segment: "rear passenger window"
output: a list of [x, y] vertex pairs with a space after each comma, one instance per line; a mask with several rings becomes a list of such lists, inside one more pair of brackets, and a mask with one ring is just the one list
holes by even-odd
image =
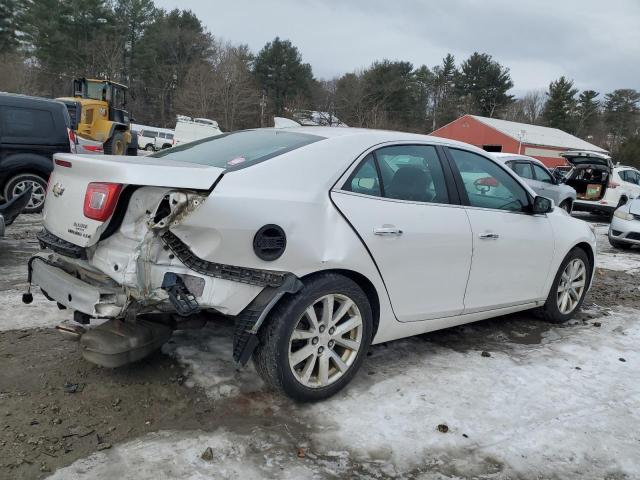
[[431, 146], [411, 145], [384, 147], [367, 156], [354, 173], [343, 189], [352, 192], [401, 200], [430, 203], [448, 203], [448, 194], [443, 170], [435, 148]]
[[355, 172], [345, 186], [344, 189], [352, 192], [375, 196], [381, 196], [380, 183], [373, 155], [369, 154]]
[[375, 152], [382, 177], [383, 195], [388, 198], [412, 201], [436, 203], [448, 203], [448, 195], [443, 171], [435, 147], [420, 145], [387, 146]]
[[553, 184], [555, 183], [553, 179], [546, 169], [538, 165], [534, 164], [533, 166], [537, 180], [542, 182], [544, 183]]
[[531, 164], [527, 162], [514, 162], [510, 164], [511, 169], [519, 176], [526, 179], [534, 179], [533, 174], [531, 168]]
[[56, 137], [54, 120], [51, 112], [46, 110], [32, 109], [13, 107], [5, 107], [0, 110], [2, 115], [1, 122], [3, 126], [3, 137], [35, 138], [51, 140], [53, 136]]

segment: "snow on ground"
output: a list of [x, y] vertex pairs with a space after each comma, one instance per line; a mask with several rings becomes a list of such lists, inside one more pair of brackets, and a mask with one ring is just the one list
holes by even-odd
[[2, 305], [2, 313], [0, 316], [0, 331], [9, 330], [26, 329], [42, 327], [54, 327], [64, 320], [69, 319], [70, 315], [69, 310], [59, 310], [56, 305], [45, 298], [40, 292], [38, 288], [32, 288], [33, 302], [29, 305], [22, 303], [22, 294], [27, 290], [0, 290], [0, 305]]
[[623, 271], [629, 273], [636, 273], [640, 272], [640, 249], [635, 248], [630, 250], [622, 250], [613, 248], [609, 243], [607, 235], [609, 227], [609, 224], [596, 224], [597, 246], [596, 267], [618, 271]]
[[[318, 470], [311, 462], [298, 460], [294, 451], [285, 451], [276, 445], [286, 444], [286, 440], [281, 434], [258, 431], [256, 435], [239, 435], [223, 430], [211, 433], [195, 432], [188, 434], [177, 432], [158, 432], [124, 444], [111, 451], [99, 452], [58, 471], [51, 476], [49, 480], [72, 480], [87, 479], [152, 480], [249, 479], [268, 478], [297, 479], [314, 478], [314, 470]], [[209, 461], [199, 458], [206, 446], [211, 447], [214, 457]]]
[[[407, 469], [433, 456], [452, 465], [463, 476], [477, 475], [476, 467], [492, 459], [505, 464], [508, 469], [527, 478], [580, 475], [584, 478], [602, 478], [620, 471], [633, 476], [640, 475], [640, 373], [637, 368], [640, 356], [636, 346], [640, 336], [640, 311], [625, 311], [602, 320], [603, 327], [583, 326], [549, 330], [538, 345], [520, 345], [491, 353], [491, 358], [482, 357], [478, 351], [462, 352], [429, 344], [425, 339], [412, 339], [390, 344], [388, 349], [376, 349], [367, 368], [380, 369], [383, 377], [378, 381], [359, 381], [343, 396], [302, 410], [316, 420], [332, 418], [334, 425], [314, 437], [316, 448], [333, 448], [348, 441], [352, 452], [367, 458], [374, 456], [386, 458], [398, 468]], [[450, 434], [443, 435], [435, 429], [441, 423], [448, 424]]]
[[[373, 477], [411, 474], [425, 479], [478, 476], [482, 478], [595, 478], [640, 476], [640, 353], [637, 348], [640, 337], [640, 310], [624, 310], [597, 318], [602, 327], [576, 321], [571, 326], [549, 328], [538, 343], [507, 339], [496, 326], [489, 358], [469, 345], [483, 328], [473, 324], [448, 335], [460, 336], [459, 343], [438, 341], [437, 336], [426, 335], [376, 346], [351, 386], [331, 400], [311, 405], [296, 405], [284, 400], [281, 406], [292, 420], [309, 427], [308, 453], [304, 461], [296, 457], [284, 431], [272, 432], [256, 425], [251, 432], [240, 434], [221, 429], [215, 432], [161, 432], [93, 455], [55, 473], [54, 479], [104, 479], [225, 478], [317, 478], [332, 474], [343, 477], [350, 465], [366, 466]], [[177, 336], [169, 350], [193, 370], [193, 379], [214, 397], [241, 395], [248, 390], [263, 389], [251, 367], [238, 372], [229, 360], [230, 350], [219, 345], [230, 344], [230, 331], [207, 329]], [[206, 446], [212, 447], [216, 459], [210, 464], [198, 458]], [[447, 424], [449, 433], [438, 432], [438, 424]]]

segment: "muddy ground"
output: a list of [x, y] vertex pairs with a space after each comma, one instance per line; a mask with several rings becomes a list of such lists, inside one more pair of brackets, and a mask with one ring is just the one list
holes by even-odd
[[[136, 364], [114, 370], [100, 368], [82, 360], [77, 342], [67, 339], [51, 328], [24, 329], [0, 332], [0, 479], [26, 479], [43, 478], [52, 472], [98, 450], [111, 448], [114, 444], [159, 430], [212, 430], [221, 426], [238, 432], [248, 431], [255, 425], [276, 429], [286, 428], [292, 451], [305, 442], [307, 426], [297, 424], [286, 415], [288, 400], [248, 386], [246, 391], [231, 399], [211, 399], [199, 387], [187, 386], [190, 372], [170, 356], [159, 352]], [[429, 341], [454, 350], [469, 349], [482, 351], [500, 349], [500, 339], [505, 338], [512, 342], [535, 345], [547, 330], [566, 327], [549, 325], [526, 313], [480, 322], [471, 330], [463, 326], [427, 335]], [[27, 216], [9, 232], [9, 239], [0, 241], [0, 265], [3, 270], [0, 291], [17, 291], [26, 281], [25, 262], [29, 255], [38, 249], [34, 236], [39, 224], [39, 217]], [[592, 289], [585, 301], [599, 311], [623, 306], [640, 308], [637, 274], [598, 269]], [[230, 341], [228, 329], [223, 325], [213, 325], [213, 329], [219, 328], [224, 341]], [[360, 375], [375, 375], [365, 363]], [[589, 321], [589, 314], [581, 314], [580, 320]], [[372, 348], [383, 349], [388, 347], [383, 344]]]

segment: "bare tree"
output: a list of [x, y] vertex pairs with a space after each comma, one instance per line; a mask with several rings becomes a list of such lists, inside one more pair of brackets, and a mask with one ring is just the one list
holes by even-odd
[[540, 90], [533, 90], [526, 93], [521, 100], [525, 123], [534, 124], [540, 124], [542, 121], [542, 117], [546, 102], [546, 96], [544, 91]]
[[516, 100], [505, 108], [502, 118], [506, 120], [530, 124], [542, 124], [542, 116], [546, 101], [546, 96], [544, 91], [540, 90], [534, 90], [526, 93], [523, 97]]

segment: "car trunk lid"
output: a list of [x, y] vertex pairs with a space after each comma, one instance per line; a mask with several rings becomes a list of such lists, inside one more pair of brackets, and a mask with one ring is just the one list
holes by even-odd
[[570, 151], [561, 153], [561, 156], [565, 158], [567, 162], [574, 166], [585, 166], [589, 165], [603, 167], [607, 168], [611, 172], [613, 168], [613, 164], [611, 158], [607, 155], [595, 152], [581, 151]]
[[221, 168], [149, 157], [77, 155], [63, 154], [55, 154], [54, 159], [54, 169], [49, 180], [44, 211], [44, 226], [49, 232], [66, 241], [82, 247], [87, 247], [96, 244], [110, 220], [101, 221], [85, 217], [85, 196], [90, 183], [100, 183], [162, 187], [173, 189], [208, 190], [225, 171]]

